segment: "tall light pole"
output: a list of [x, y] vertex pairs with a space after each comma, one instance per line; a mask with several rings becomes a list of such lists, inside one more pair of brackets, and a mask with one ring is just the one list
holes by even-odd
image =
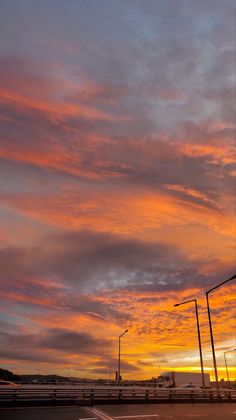
[[199, 347], [200, 361], [201, 366], [202, 382], [203, 389], [205, 389], [205, 380], [203, 363], [202, 350], [201, 342], [200, 329], [199, 323], [198, 310], [197, 302], [196, 298], [191, 300], [180, 303], [174, 305], [174, 307], [186, 304], [192, 302], [196, 303], [195, 304], [196, 320], [197, 324], [198, 338]]
[[228, 366], [227, 365], [226, 354], [232, 352], [236, 351], [236, 347], [235, 349], [229, 350], [225, 352], [224, 353], [224, 357], [226, 370], [228, 382], [230, 380], [229, 377]]
[[128, 331], [129, 330], [125, 330], [119, 337], [119, 342], [118, 357], [118, 383], [122, 382], [121, 381], [120, 370], [120, 355], [121, 341], [121, 337], [127, 333]]
[[209, 302], [209, 298], [208, 297], [209, 293], [223, 285], [228, 282], [236, 278], [236, 274], [214, 287], [206, 292], [206, 296], [208, 315], [209, 325], [211, 341], [212, 350], [212, 354], [214, 367], [214, 371], [216, 384], [217, 390], [219, 390], [219, 385], [217, 367], [215, 354], [214, 341], [213, 332], [212, 328], [211, 317]]

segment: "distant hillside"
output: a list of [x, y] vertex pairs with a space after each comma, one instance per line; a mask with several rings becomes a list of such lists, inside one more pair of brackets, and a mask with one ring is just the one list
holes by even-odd
[[70, 380], [70, 378], [56, 375], [39, 375], [35, 374], [27, 375], [17, 375], [10, 371], [5, 369], [0, 368], [0, 379], [10, 381], [31, 381], [36, 380], [44, 382], [59, 382], [61, 381], [66, 382]]
[[[83, 378], [65, 377], [53, 374], [48, 375], [34, 374], [29, 374], [17, 375], [10, 371], [5, 369], [0, 368], [0, 380], [4, 380], [16, 382], [30, 383], [31, 382], [47, 383], [70, 382], [74, 381], [85, 382], [90, 382], [94, 380]], [[97, 380], [98, 382], [103, 380], [99, 379], [101, 380]]]
[[6, 380], [9, 381], [18, 381], [20, 380], [20, 376], [17, 375], [8, 370], [0, 368], [0, 379]]
[[42, 382], [65, 382], [70, 381], [70, 378], [57, 375], [52, 375], [54, 374], [48, 375], [33, 374], [29, 375], [20, 375], [20, 380], [23, 381], [29, 381], [29, 382], [37, 380], [37, 381]]

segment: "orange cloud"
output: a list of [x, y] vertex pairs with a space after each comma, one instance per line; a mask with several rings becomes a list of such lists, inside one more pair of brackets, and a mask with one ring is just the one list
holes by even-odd
[[[82, 229], [85, 225], [89, 229], [135, 237], [150, 241], [157, 241], [161, 238], [163, 242], [175, 244], [192, 258], [199, 258], [200, 254], [219, 258], [223, 263], [229, 260], [233, 261], [233, 246], [230, 252], [229, 246], [234, 237], [234, 229], [230, 215], [225, 217], [223, 222], [221, 212], [214, 209], [208, 209], [191, 203], [187, 204], [179, 198], [171, 197], [165, 194], [155, 194], [139, 191], [138, 195], [122, 191], [122, 202], [117, 194], [109, 191], [76, 191], [65, 186], [65, 190], [58, 196], [48, 196], [46, 202], [43, 196], [31, 194], [12, 195], [2, 194], [1, 199], [12, 208], [21, 213], [41, 222], [62, 228]], [[194, 236], [189, 236], [190, 231], [194, 232]], [[227, 245], [224, 253], [223, 242]], [[181, 241], [178, 240], [181, 231]], [[170, 233], [169, 226], [173, 226]], [[201, 247], [204, 242], [205, 248]]]
[[206, 202], [214, 204], [213, 200], [210, 200], [207, 195], [200, 192], [196, 190], [189, 188], [188, 186], [175, 184], [164, 184], [164, 187], [168, 189], [173, 191], [182, 192], [187, 195], [198, 198]]
[[[128, 309], [133, 318], [125, 321], [121, 324], [107, 317], [106, 319], [96, 318], [95, 314], [79, 314], [68, 312], [64, 309], [60, 313], [60, 305], [52, 316], [48, 317], [46, 313], [42, 317], [32, 314], [27, 316], [37, 325], [37, 329], [45, 331], [49, 328], [83, 332], [89, 331], [95, 339], [103, 339], [111, 341], [111, 352], [110, 356], [114, 367], [114, 363], [117, 359], [117, 353], [118, 337], [123, 329], [128, 328], [128, 333], [122, 341], [122, 360], [138, 367], [136, 371], [129, 372], [123, 367], [124, 378], [149, 378], [157, 375], [162, 371], [174, 369], [179, 370], [200, 371], [196, 323], [194, 304], [185, 305], [174, 309], [173, 304], [194, 298], [198, 300], [205, 370], [211, 373], [212, 365], [210, 341], [205, 298], [200, 289], [189, 289], [179, 293], [177, 298], [175, 292], [147, 292], [143, 293], [129, 292], [129, 297], [125, 291], [109, 292], [104, 291], [98, 295], [91, 296], [94, 303], [98, 302], [108, 304], [121, 311]], [[225, 349], [219, 350], [223, 345], [227, 350], [230, 344], [227, 340], [234, 337], [234, 326], [232, 320], [232, 300], [236, 288], [232, 285], [225, 290], [220, 290], [211, 297], [212, 318], [220, 377], [225, 376], [223, 356]], [[82, 354], [80, 358], [80, 368], [87, 370], [88, 375], [96, 376], [96, 364], [100, 359], [99, 355], [93, 356]], [[67, 353], [67, 363], [72, 369], [76, 368], [78, 353]], [[55, 349], [55, 357], [59, 358], [59, 354]], [[221, 308], [223, 303], [225, 309]], [[214, 313], [219, 310], [218, 315]], [[106, 363], [103, 368], [107, 368]]]
[[71, 117], [81, 117], [87, 119], [99, 120], [106, 121], [114, 121], [118, 119], [111, 115], [98, 110], [90, 106], [81, 105], [65, 101], [56, 101], [50, 100], [44, 101], [33, 98], [28, 97], [15, 93], [11, 91], [0, 91], [0, 102], [3, 103], [14, 104], [16, 107], [29, 109], [32, 111], [37, 111], [46, 113], [49, 119], [57, 121], [58, 119], [63, 120], [63, 118], [70, 116]]
[[[219, 144], [213, 145], [215, 144], [208, 144], [204, 145], [200, 144], [187, 144], [181, 147], [184, 154], [186, 154], [186, 156], [195, 157], [199, 157], [204, 156], [209, 157], [210, 160], [214, 163], [218, 163], [227, 165], [228, 164], [233, 163], [235, 162], [234, 153], [234, 147], [232, 146], [222, 146]], [[221, 142], [222, 144], [222, 139]]]

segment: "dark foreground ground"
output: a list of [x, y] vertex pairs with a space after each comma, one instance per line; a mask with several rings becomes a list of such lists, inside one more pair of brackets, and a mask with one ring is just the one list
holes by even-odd
[[87, 407], [57, 407], [23, 408], [16, 408], [0, 409], [0, 419], [3, 420], [88, 420], [117, 420], [165, 420], [186, 420], [190, 419], [203, 420], [236, 420], [236, 404], [219, 404], [215, 403], [213, 404], [179, 404], [125, 405], [101, 406]]

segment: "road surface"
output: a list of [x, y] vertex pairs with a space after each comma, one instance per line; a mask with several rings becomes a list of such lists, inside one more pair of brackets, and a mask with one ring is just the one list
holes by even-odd
[[221, 404], [216, 403], [212, 404], [206, 404], [167, 404], [123, 405], [84, 407], [51, 407], [29, 408], [16, 408], [0, 409], [0, 416], [1, 420], [89, 420], [191, 420], [236, 420], [236, 404], [227, 403]]

